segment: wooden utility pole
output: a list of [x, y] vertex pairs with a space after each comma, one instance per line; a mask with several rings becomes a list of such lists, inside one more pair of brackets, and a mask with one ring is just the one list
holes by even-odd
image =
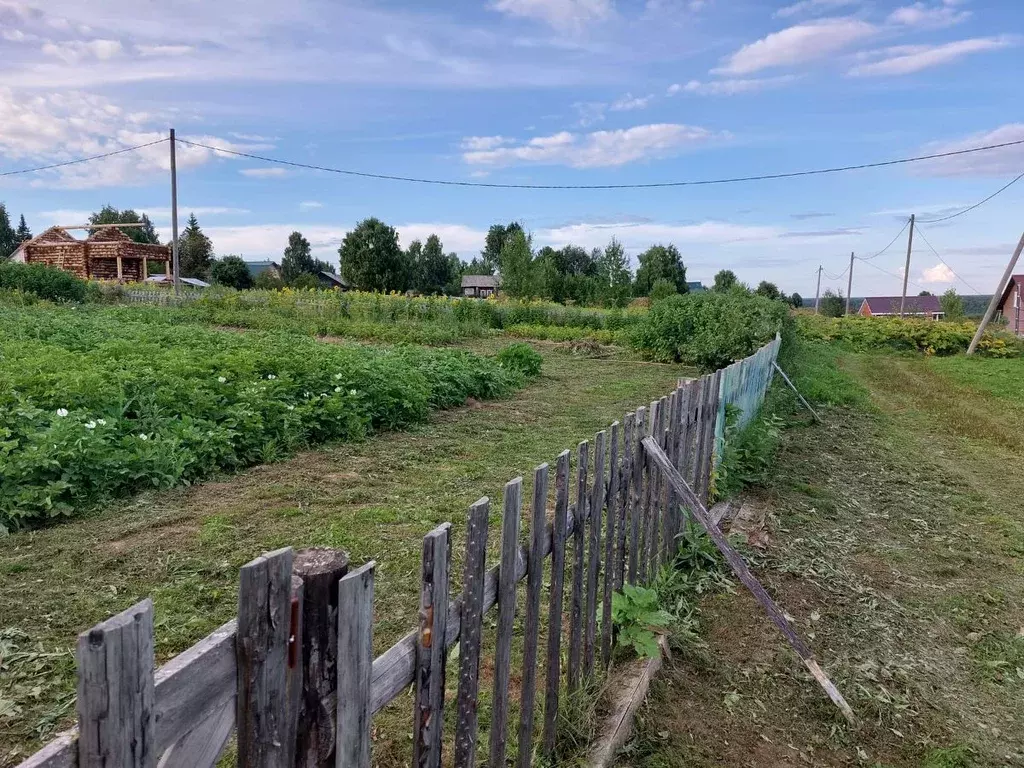
[[986, 327], [990, 323], [1003, 293], [1024, 248], [1024, 233], [1021, 238], [1007, 266], [987, 308], [984, 316], [969, 346], [966, 354], [970, 355], [974, 353]]
[[180, 293], [178, 227], [177, 200], [176, 167], [176, 150], [175, 129], [171, 128], [169, 133], [170, 147], [171, 200], [172, 236], [172, 263], [174, 291], [176, 295]]
[[815, 314], [819, 314], [820, 290], [820, 286], [822, 270], [823, 269], [821, 265], [819, 265], [817, 279], [817, 283], [815, 299]]
[[912, 246], [915, 222], [915, 214], [912, 214], [910, 218], [908, 242], [906, 260], [903, 281], [902, 294], [900, 308], [900, 318], [904, 317], [905, 302], [907, 294], [907, 288], [909, 276]]
[[852, 283], [854, 264], [854, 252], [851, 252], [849, 268], [848, 283], [848, 287], [846, 299], [846, 305], [845, 314], [848, 315], [850, 314]]

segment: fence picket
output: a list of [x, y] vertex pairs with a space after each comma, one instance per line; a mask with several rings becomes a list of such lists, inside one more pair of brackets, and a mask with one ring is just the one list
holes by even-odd
[[79, 768], [103, 768], [116, 765], [126, 768], [155, 768], [157, 761], [154, 715], [154, 686], [153, 605], [148, 598], [79, 635], [77, 644], [78, 690], [77, 707], [79, 728], [78, 761]]
[[556, 497], [551, 542], [551, 568], [550, 597], [548, 617], [548, 640], [546, 674], [546, 690], [543, 734], [542, 738], [544, 754], [550, 758], [555, 753], [560, 686], [562, 620], [566, 535], [566, 519], [568, 510], [570, 458], [569, 451], [564, 451], [558, 456], [556, 468]]
[[584, 649], [584, 676], [589, 677], [593, 672], [595, 657], [595, 648], [597, 609], [597, 597], [601, 559], [601, 528], [605, 489], [605, 467], [606, 432], [602, 430], [595, 437], [595, 449], [592, 493], [588, 518], [589, 530], [589, 544], [586, 595]]
[[645, 406], [639, 406], [636, 411], [636, 419], [634, 427], [632, 470], [633, 479], [631, 484], [630, 523], [629, 564], [629, 584], [636, 584], [640, 577], [639, 569], [642, 532], [642, 504], [643, 500], [645, 457], [641, 442], [647, 417]]
[[[654, 581], [657, 575], [661, 558], [661, 536], [663, 525], [662, 521], [666, 510], [665, 499], [665, 485], [663, 481], [662, 474], [657, 468], [652, 466], [653, 481], [652, 502], [652, 511], [650, 519], [650, 546], [648, 554], [649, 560], [648, 573], [649, 583]], [[652, 434], [660, 445], [664, 445], [665, 429], [665, 424], [668, 406], [668, 398], [664, 397], [657, 401], [657, 407], [653, 425]]]
[[568, 669], [568, 690], [573, 690], [578, 686], [581, 678], [581, 669], [583, 636], [583, 587], [584, 561], [587, 502], [587, 479], [589, 455], [589, 442], [583, 440], [578, 447], [577, 486], [573, 534], [573, 562]]
[[702, 484], [705, 480], [702, 469], [705, 465], [705, 454], [706, 450], [705, 429], [710, 410], [710, 398], [711, 382], [709, 376], [703, 376], [699, 381], [699, 390], [695, 424], [694, 447], [693, 488], [698, 497], [702, 496]]
[[610, 476], [608, 486], [603, 567], [602, 569], [603, 587], [601, 635], [601, 663], [606, 668], [610, 662], [611, 646], [611, 606], [616, 570], [615, 560], [616, 546], [616, 521], [618, 514], [619, 456], [619, 438], [620, 424], [616, 420], [611, 426], [610, 440], [609, 467]]
[[625, 415], [623, 425], [622, 464], [619, 477], [620, 482], [617, 521], [616, 560], [614, 590], [621, 590], [624, 582], [628, 561], [628, 534], [630, 515], [630, 499], [633, 458], [633, 447], [632, 442], [635, 413], [630, 412]]
[[371, 724], [370, 695], [372, 663], [373, 607], [375, 572], [375, 561], [370, 562], [347, 573], [339, 581], [337, 588], [337, 674], [335, 764], [337, 768], [370, 768]]
[[445, 640], [448, 611], [450, 554], [451, 546], [451, 523], [444, 523], [433, 530], [423, 539], [420, 611], [420, 627], [417, 644], [413, 739], [413, 765], [422, 768], [441, 768], [445, 685], [445, 669], [447, 656]]
[[[666, 563], [670, 562], [675, 552], [675, 538], [678, 532], [678, 500], [669, 483], [667, 487], [667, 504], [664, 514], [665, 527], [662, 535], [663, 561]], [[677, 387], [670, 396], [669, 416], [666, 434], [667, 445], [666, 451], [675, 466], [678, 461], [682, 390]]]

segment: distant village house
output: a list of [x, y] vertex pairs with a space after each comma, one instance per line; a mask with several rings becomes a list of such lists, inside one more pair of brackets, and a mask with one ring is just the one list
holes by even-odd
[[496, 295], [500, 286], [500, 278], [496, 276], [486, 275], [464, 275], [462, 278], [462, 288], [464, 297], [478, 298], [486, 298], [492, 295]]
[[67, 230], [79, 227], [51, 227], [39, 235], [21, 244], [11, 257], [13, 261], [29, 264], [43, 264], [63, 270], [84, 279], [131, 281], [144, 281], [149, 275], [150, 264], [159, 264], [159, 271], [168, 272], [171, 256], [169, 246], [137, 243], [115, 225], [99, 225], [85, 228], [91, 231], [83, 241], [73, 237]]
[[1009, 331], [1019, 336], [1024, 336], [1024, 318], [1022, 318], [1022, 304], [1024, 304], [1024, 274], [1011, 276], [1006, 288], [1001, 297], [998, 307], [999, 316], [1005, 320]]
[[[904, 305], [903, 315], [907, 317], [914, 317], [940, 321], [944, 316], [939, 297], [931, 295], [925, 296], [907, 296]], [[859, 310], [859, 315], [867, 317], [883, 317], [900, 316], [901, 297], [869, 297], [864, 299]]]

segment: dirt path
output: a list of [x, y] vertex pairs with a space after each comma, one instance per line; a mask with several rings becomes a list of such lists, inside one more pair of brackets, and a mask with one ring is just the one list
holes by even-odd
[[773, 512], [769, 549], [757, 557], [761, 578], [794, 620], [863, 721], [858, 732], [849, 730], [746, 594], [717, 596], [706, 605], [709, 647], [678, 661], [656, 685], [640, 734], [621, 763], [641, 767], [838, 765], [955, 767], [1024, 765], [1024, 526], [1024, 447], [1024, 404], [956, 384], [922, 359], [851, 355], [843, 366], [869, 389], [875, 410], [828, 409], [822, 427], [789, 429], [773, 485], [762, 493]]

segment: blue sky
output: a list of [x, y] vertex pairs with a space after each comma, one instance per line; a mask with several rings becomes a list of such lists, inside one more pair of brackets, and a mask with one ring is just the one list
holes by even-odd
[[[1024, 139], [1024, 3], [1014, 0], [508, 0], [356, 3], [345, 0], [244, 0], [141, 2], [137, 0], [0, 0], [0, 171], [103, 152], [160, 138], [173, 125], [179, 136], [216, 146], [320, 165], [400, 175], [471, 181], [554, 184], [638, 183], [735, 176], [841, 165]], [[633, 255], [654, 243], [676, 243], [692, 279], [708, 282], [719, 268], [732, 268], [748, 283], [768, 279], [811, 296], [818, 262], [837, 275], [845, 269], [850, 251], [869, 256], [892, 240], [911, 211], [926, 219], [975, 203], [1024, 170], [1024, 146], [880, 170], [734, 185], [647, 190], [559, 191], [472, 189], [413, 185], [289, 169], [179, 145], [179, 196], [182, 220], [193, 209], [218, 251], [254, 259], [280, 256], [290, 230], [301, 229], [322, 257], [333, 258], [347, 227], [372, 214], [397, 227], [404, 243], [435, 231], [466, 260], [480, 250], [489, 223], [519, 219], [533, 231], [535, 244], [601, 246], [615, 235]], [[44, 173], [0, 179], [0, 196], [13, 214], [24, 213], [35, 233], [53, 223], [75, 224], [104, 203], [148, 211], [166, 238], [170, 230], [166, 143], [116, 157]], [[1022, 229], [1023, 181], [973, 213], [920, 230], [956, 274], [981, 291], [990, 291]], [[918, 237], [910, 276], [917, 289], [974, 291], [951, 274]], [[854, 295], [899, 293], [899, 279], [857, 262]], [[902, 267], [905, 239], [871, 263], [896, 274]]]

